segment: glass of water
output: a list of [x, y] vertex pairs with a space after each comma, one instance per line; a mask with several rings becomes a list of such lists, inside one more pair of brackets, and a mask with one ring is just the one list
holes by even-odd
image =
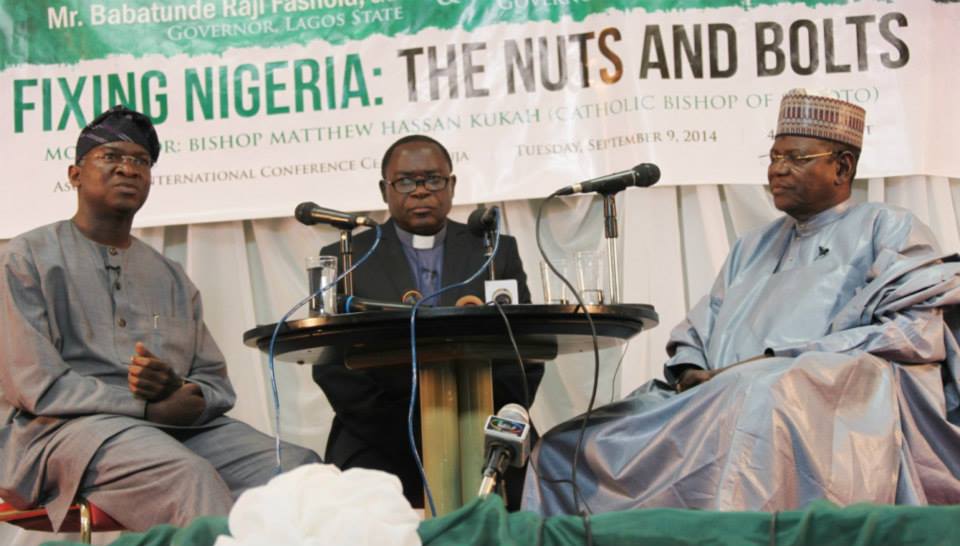
[[[336, 285], [331, 285], [336, 277], [337, 269], [337, 257], [319, 255], [306, 257], [306, 265], [308, 277], [308, 289], [313, 296], [309, 303], [309, 316], [313, 317], [336, 313], [336, 303], [337, 289]], [[329, 286], [322, 294], [316, 294], [320, 289]]]
[[601, 253], [594, 251], [582, 251], [576, 253], [575, 257], [578, 287], [585, 305], [600, 305], [604, 303], [604, 264]]
[[[540, 262], [540, 268], [544, 300], [544, 304], [555, 304], [564, 305], [569, 304], [571, 299], [567, 285], [551, 270], [546, 262]], [[550, 260], [559, 273], [572, 282], [570, 264], [569, 260], [561, 258]]]

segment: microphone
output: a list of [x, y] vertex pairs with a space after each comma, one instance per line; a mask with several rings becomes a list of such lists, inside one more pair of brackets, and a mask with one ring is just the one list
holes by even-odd
[[554, 195], [563, 196], [578, 193], [586, 193], [595, 192], [603, 194], [613, 194], [632, 186], [648, 187], [656, 183], [660, 178], [660, 170], [656, 165], [649, 163], [642, 163], [629, 170], [615, 173], [599, 177], [563, 188], [557, 191]]
[[417, 290], [409, 290], [403, 294], [400, 303], [381, 301], [357, 297], [352, 295], [338, 295], [337, 300], [337, 308], [339, 313], [349, 313], [371, 311], [410, 310], [413, 305], [423, 297]]
[[464, 307], [481, 306], [485, 305], [483, 300], [482, 300], [476, 295], [469, 294], [461, 297], [455, 302], [455, 307]]
[[423, 294], [419, 291], [415, 289], [410, 289], [403, 293], [401, 297], [401, 303], [411, 306], [415, 305], [418, 302], [423, 299]]
[[494, 290], [490, 301], [495, 301], [501, 305], [509, 305], [514, 303], [514, 299], [513, 294], [508, 288], [502, 287]]
[[352, 295], [337, 295], [337, 308], [339, 313], [351, 313], [369, 311], [400, 310], [409, 310], [412, 306], [401, 303], [386, 302], [366, 299], [357, 297]]
[[529, 439], [530, 419], [527, 410], [518, 404], [512, 403], [504, 405], [497, 414], [489, 416], [484, 427], [484, 445], [487, 461], [483, 470], [483, 478], [477, 495], [484, 498], [492, 492], [498, 479], [502, 477], [508, 466], [522, 467], [526, 463], [529, 453]]
[[481, 206], [473, 211], [470, 215], [467, 222], [468, 228], [475, 236], [482, 236], [487, 232], [496, 230], [497, 219], [500, 215], [500, 210], [499, 206], [493, 206], [488, 208]]
[[321, 207], [312, 202], [302, 202], [295, 209], [294, 216], [300, 222], [306, 225], [313, 225], [319, 223], [327, 224], [337, 228], [346, 230], [353, 229], [358, 226], [374, 226], [378, 223], [368, 216], [351, 214]]
[[[502, 216], [499, 206], [494, 206], [487, 208], [481, 205], [472, 212], [469, 217], [467, 223], [468, 229], [475, 237], [482, 237], [485, 251], [485, 255], [488, 259], [494, 255], [494, 238], [497, 228], [498, 219]], [[489, 265], [489, 280], [495, 279], [495, 264], [491, 258]]]

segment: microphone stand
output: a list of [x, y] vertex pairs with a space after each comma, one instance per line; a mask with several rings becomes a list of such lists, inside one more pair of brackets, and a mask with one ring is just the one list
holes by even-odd
[[620, 289], [620, 280], [618, 250], [616, 243], [618, 236], [618, 228], [615, 198], [615, 192], [610, 193], [602, 193], [604, 218], [605, 236], [607, 243], [608, 273], [608, 278], [610, 286], [610, 293], [609, 304], [617, 304], [621, 302]]
[[[352, 230], [348, 229], [340, 229], [340, 239], [341, 271], [350, 271], [353, 264], [352, 237]], [[340, 293], [346, 296], [353, 296], [353, 287], [352, 270], [341, 280]]]
[[[494, 240], [494, 231], [489, 229], [484, 231], [483, 242], [485, 249], [485, 258], [488, 258], [493, 255]], [[496, 280], [495, 275], [495, 265], [492, 259], [489, 264], [489, 280]]]
[[510, 451], [503, 449], [501, 450], [492, 450], [483, 472], [483, 478], [478, 493], [478, 497], [485, 498], [493, 492], [497, 484], [497, 480], [502, 477], [510, 462]]

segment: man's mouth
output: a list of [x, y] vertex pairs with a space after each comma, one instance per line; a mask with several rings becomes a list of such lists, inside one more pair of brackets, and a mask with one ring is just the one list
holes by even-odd
[[139, 185], [131, 182], [121, 182], [114, 184], [114, 188], [127, 193], [138, 193], [141, 191]]

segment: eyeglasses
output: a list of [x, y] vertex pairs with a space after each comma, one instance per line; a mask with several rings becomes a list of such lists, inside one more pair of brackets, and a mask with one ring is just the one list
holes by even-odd
[[771, 166], [776, 164], [781, 161], [785, 161], [788, 166], [795, 168], [800, 167], [813, 159], [833, 155], [837, 152], [831, 151], [809, 154], [800, 155], [795, 152], [790, 152], [783, 154], [771, 151], [767, 154], [761, 155], [760, 158], [768, 158]]
[[385, 183], [391, 185], [396, 192], [403, 194], [408, 194], [414, 192], [419, 184], [422, 184], [426, 190], [433, 192], [441, 191], [446, 188], [452, 176], [430, 175], [418, 178], [406, 176], [392, 181], [383, 180]]
[[[151, 162], [149, 158], [137, 155], [122, 154], [117, 152], [105, 152], [95, 156], [89, 156], [90, 159], [109, 165], [116, 165], [122, 163], [128, 163], [138, 168], [147, 168], [151, 166]], [[88, 159], [86, 157], [82, 159]]]

